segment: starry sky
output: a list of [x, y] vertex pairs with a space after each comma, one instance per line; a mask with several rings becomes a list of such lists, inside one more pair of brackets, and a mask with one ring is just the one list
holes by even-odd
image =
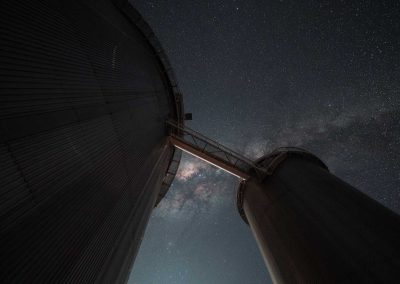
[[[155, 32], [169, 57], [183, 93], [186, 112], [193, 112], [193, 121], [187, 122], [188, 126], [251, 158], [257, 158], [279, 146], [298, 146], [313, 152], [325, 162], [333, 173], [396, 212], [400, 212], [400, 1], [349, 1], [242, 0], [221, 1], [131, 0]], [[248, 226], [240, 218], [236, 210], [235, 197], [238, 179], [185, 154], [182, 159], [179, 171], [169, 192], [153, 213], [129, 280], [130, 284], [164, 283], [168, 284], [193, 283], [272, 283]]]

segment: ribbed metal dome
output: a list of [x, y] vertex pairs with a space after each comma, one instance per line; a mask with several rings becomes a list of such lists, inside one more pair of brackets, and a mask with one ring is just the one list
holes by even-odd
[[152, 208], [165, 193], [174, 171], [168, 170], [173, 160], [176, 169], [180, 154], [166, 143], [166, 119], [182, 121], [183, 105], [176, 81], [164, 52], [149, 27], [127, 1], [49, 1], [22, 1], [2, 1], [0, 9], [1, 34], [0, 69], [0, 140], [0, 253], [2, 260], [0, 266], [0, 283], [89, 283], [94, 282], [113, 283], [125, 281], [139, 245]]

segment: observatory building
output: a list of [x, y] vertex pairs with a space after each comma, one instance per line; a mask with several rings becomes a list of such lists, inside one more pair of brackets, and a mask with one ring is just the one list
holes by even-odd
[[126, 0], [21, 0], [0, 2], [0, 241], [0, 283], [126, 283], [152, 209], [166, 194], [179, 165], [181, 149], [231, 173], [242, 180], [237, 196], [238, 211], [253, 232], [275, 283], [398, 283], [400, 276], [400, 217], [331, 174], [325, 164], [309, 152], [294, 148], [281, 148], [254, 162], [184, 126], [185, 115], [181, 96], [168, 60], [149, 26]]
[[120, 283], [126, 280], [152, 209], [166, 192], [178, 166], [180, 152], [167, 142], [165, 121], [169, 118], [182, 123], [183, 104], [170, 65], [157, 40], [149, 27], [127, 1], [92, 0], [66, 1], [43, 0], [39, 1], [1, 1], [0, 8], [0, 73], [0, 258], [0, 283]]
[[398, 283], [400, 275], [400, 219], [398, 215], [330, 173], [326, 165], [314, 155], [304, 150], [295, 148], [280, 148], [259, 159], [255, 164], [266, 170], [266, 177], [262, 179], [250, 179], [241, 183], [237, 195], [238, 208], [245, 222], [249, 224], [257, 241], [274, 283]]

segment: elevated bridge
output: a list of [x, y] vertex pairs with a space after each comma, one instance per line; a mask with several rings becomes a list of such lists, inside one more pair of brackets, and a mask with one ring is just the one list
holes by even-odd
[[207, 137], [198, 132], [169, 119], [166, 123], [167, 123], [169, 130], [169, 140], [174, 146], [215, 166], [222, 169], [243, 180], [247, 180], [251, 176], [255, 176], [258, 178], [263, 178], [267, 173], [265, 169], [258, 166], [255, 162]]

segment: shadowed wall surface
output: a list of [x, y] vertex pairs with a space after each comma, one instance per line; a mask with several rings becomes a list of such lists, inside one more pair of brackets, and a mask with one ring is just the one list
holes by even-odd
[[[171, 83], [155, 50], [142, 30], [135, 26], [129, 14], [141, 19], [130, 6], [110, 1], [6, 1], [1, 3], [0, 12], [1, 31], [0, 38], [0, 132], [0, 253], [2, 260], [0, 266], [0, 282], [4, 283], [117, 282], [124, 281], [141, 240], [144, 229], [156, 200], [165, 173], [174, 150], [166, 144], [164, 122], [168, 117], [177, 118]], [[128, 16], [120, 9], [128, 9]]]
[[242, 184], [239, 192], [243, 195], [238, 207], [243, 206], [245, 215], [256, 238], [275, 283], [396, 283], [399, 277], [400, 265], [400, 219], [398, 215], [331, 174], [321, 162], [309, 153], [289, 151], [285, 160], [276, 165], [276, 171], [262, 182], [251, 180]]

